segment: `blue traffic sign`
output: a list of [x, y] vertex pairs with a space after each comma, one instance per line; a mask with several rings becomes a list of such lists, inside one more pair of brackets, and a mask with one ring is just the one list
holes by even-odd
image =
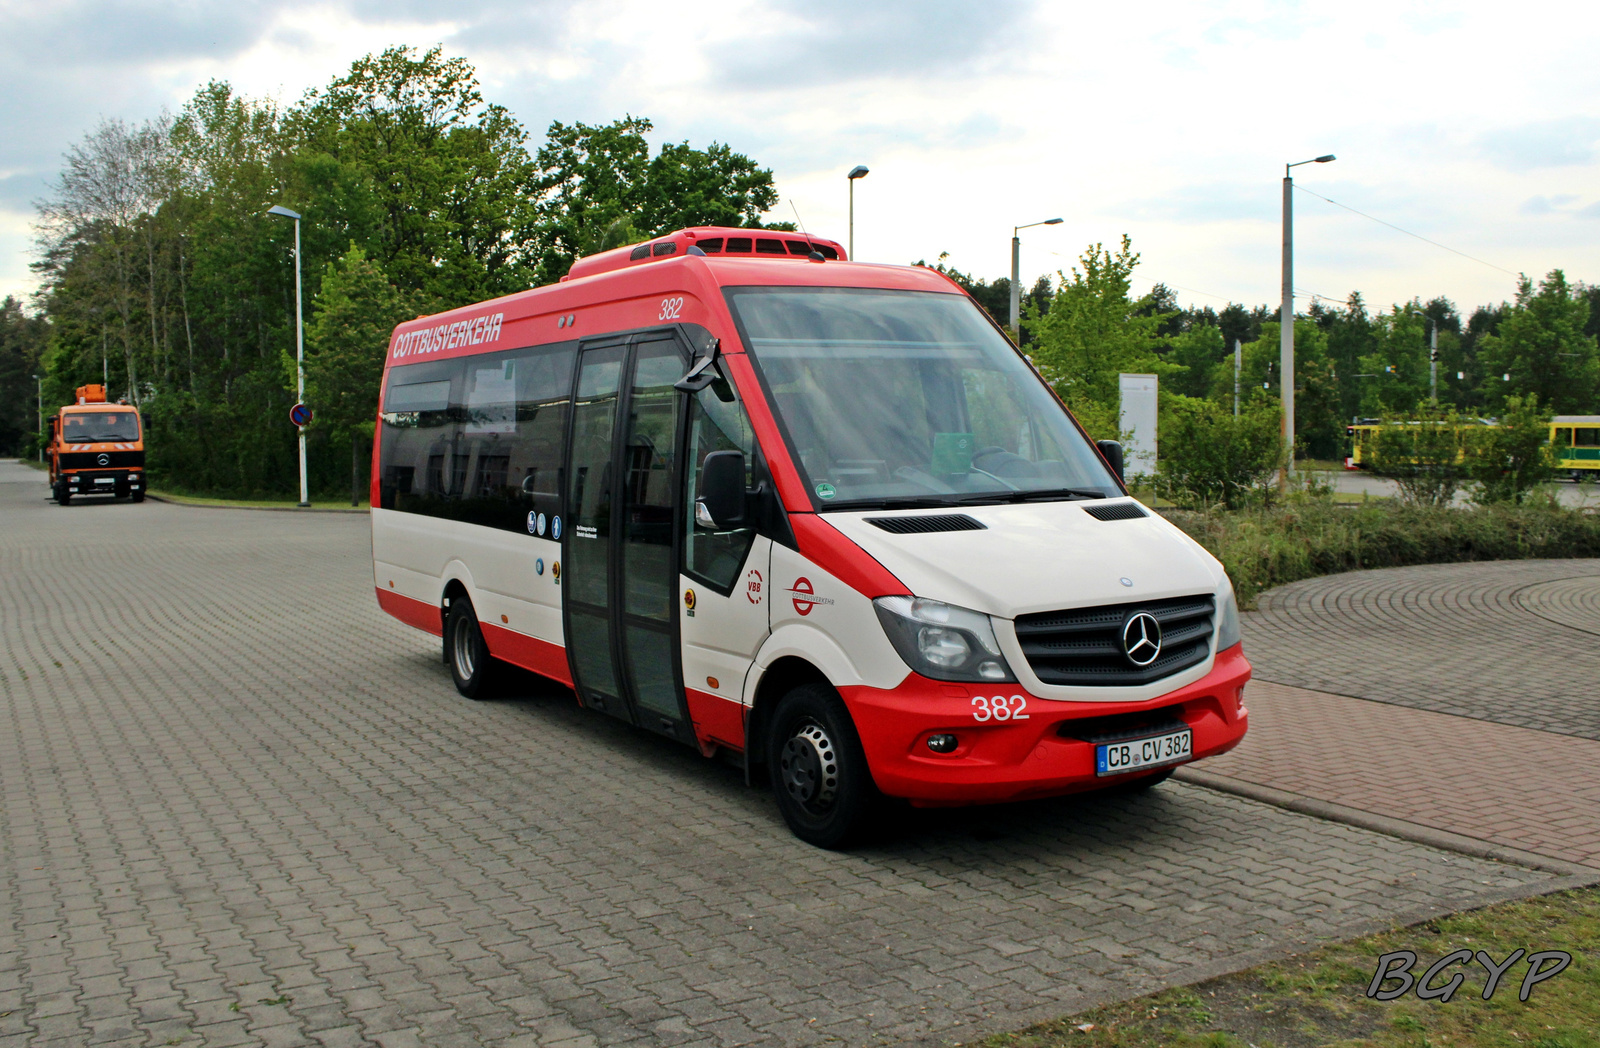
[[303, 427], [310, 424], [313, 418], [313, 411], [306, 404], [296, 404], [291, 408], [290, 417], [291, 422], [298, 427]]

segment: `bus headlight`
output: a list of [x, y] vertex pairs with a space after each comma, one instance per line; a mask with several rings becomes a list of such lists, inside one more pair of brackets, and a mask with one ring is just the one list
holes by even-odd
[[1218, 599], [1217, 630], [1217, 640], [1216, 651], [1220, 652], [1241, 642], [1239, 614], [1234, 592], [1230, 581]]
[[874, 601], [875, 610], [892, 645], [911, 669], [930, 679], [954, 681], [1015, 681], [1000, 649], [989, 617], [985, 614], [927, 599], [905, 596], [880, 597]]

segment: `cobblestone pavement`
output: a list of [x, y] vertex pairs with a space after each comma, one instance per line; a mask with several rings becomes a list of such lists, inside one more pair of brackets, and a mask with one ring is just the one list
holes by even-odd
[[1572, 559], [1434, 565], [1347, 573], [1293, 583], [1262, 595], [1258, 610], [1242, 615], [1246, 649], [1257, 679], [1600, 741], [1600, 560]]
[[87, 502], [56, 508], [35, 472], [0, 491], [0, 1045], [525, 1045], [874, 1043], [944, 1038], [1019, 1025], [1081, 1004], [1386, 922], [1556, 886], [1551, 874], [1458, 855], [1175, 782], [1142, 799], [1071, 800], [973, 812], [919, 813], [893, 841], [844, 856], [812, 849], [790, 838], [767, 795], [692, 751], [578, 709], [560, 690], [477, 704], [455, 695], [432, 640], [384, 617], [372, 602], [365, 517]]

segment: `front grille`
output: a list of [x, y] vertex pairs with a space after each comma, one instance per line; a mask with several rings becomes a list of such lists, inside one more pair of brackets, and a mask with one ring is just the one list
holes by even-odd
[[[122, 450], [105, 452], [62, 452], [59, 456], [59, 469], [127, 468], [144, 465], [145, 452], [141, 450]], [[105, 462], [99, 461], [102, 457], [107, 458]]]
[[940, 514], [936, 515], [866, 518], [866, 522], [886, 531], [901, 534], [986, 530], [986, 525], [966, 514]]
[[[1033, 672], [1041, 682], [1054, 685], [1123, 686], [1146, 684], [1201, 663], [1208, 655], [1213, 630], [1214, 598], [1210, 594], [1019, 616], [1015, 621], [1017, 638]], [[1129, 617], [1141, 611], [1150, 613], [1160, 625], [1163, 638], [1159, 655], [1149, 666], [1139, 667], [1130, 661], [1122, 646], [1122, 629]]]

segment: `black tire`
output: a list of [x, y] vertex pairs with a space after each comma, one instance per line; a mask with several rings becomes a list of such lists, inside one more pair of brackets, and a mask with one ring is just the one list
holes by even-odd
[[54, 493], [56, 500], [60, 506], [67, 506], [71, 500], [71, 495], [67, 483], [64, 479], [57, 482]]
[[460, 597], [451, 602], [446, 618], [444, 644], [446, 658], [455, 686], [462, 695], [477, 700], [491, 698], [498, 678], [497, 664], [490, 654], [470, 600]]
[[136, 490], [131, 493], [131, 501], [137, 503], [143, 502], [145, 499], [145, 492], [142, 490]]
[[766, 746], [770, 782], [781, 814], [793, 833], [803, 841], [825, 849], [841, 849], [864, 841], [873, 828], [883, 800], [872, 779], [857, 732], [848, 711], [836, 692], [825, 684], [814, 683], [799, 686], [780, 699], [769, 721]]

